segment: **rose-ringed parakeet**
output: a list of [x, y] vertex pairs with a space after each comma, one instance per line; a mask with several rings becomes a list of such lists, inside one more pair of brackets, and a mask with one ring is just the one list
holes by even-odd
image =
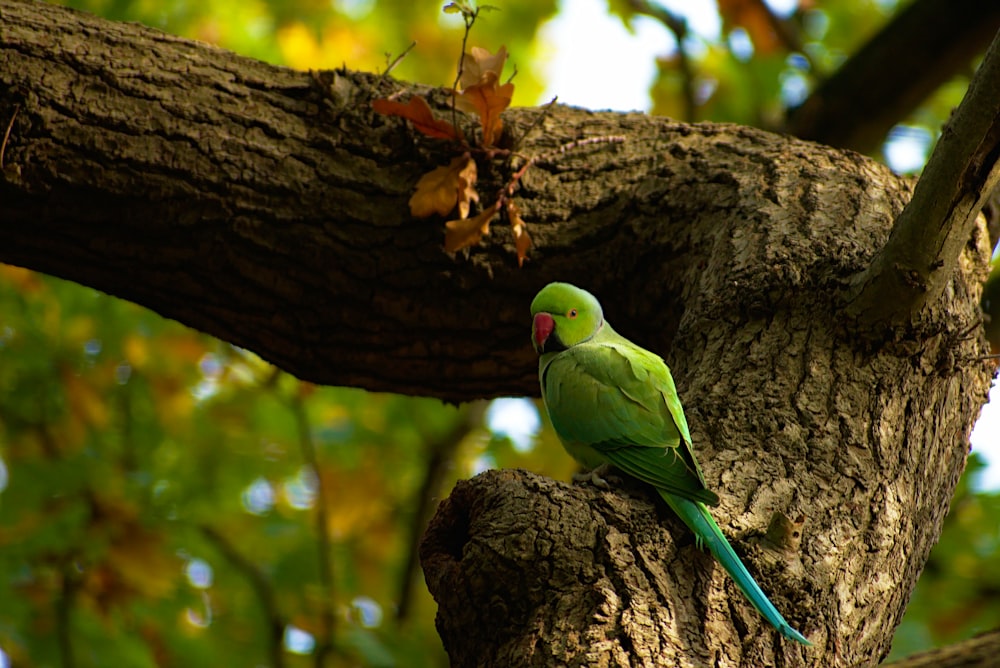
[[705, 544], [753, 605], [783, 636], [806, 645], [812, 644], [785, 620], [751, 576], [704, 505], [718, 505], [719, 497], [707, 488], [700, 468], [694, 457], [689, 430], [670, 371], [661, 358], [618, 335], [604, 319], [601, 305], [591, 293], [566, 283], [551, 283], [541, 290], [531, 304], [533, 345], [540, 355], [539, 372], [543, 400], [556, 433], [570, 455], [589, 470], [608, 464], [656, 488], [658, 493], [695, 534], [699, 544]]

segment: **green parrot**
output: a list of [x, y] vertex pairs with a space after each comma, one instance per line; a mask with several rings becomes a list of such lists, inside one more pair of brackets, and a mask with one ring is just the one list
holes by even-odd
[[658, 493], [694, 533], [699, 544], [705, 544], [753, 605], [783, 636], [809, 646], [810, 642], [784, 619], [747, 570], [704, 505], [718, 505], [719, 497], [707, 488], [700, 468], [694, 457], [689, 430], [670, 371], [661, 358], [618, 335], [604, 319], [599, 301], [590, 293], [567, 283], [550, 283], [539, 292], [531, 304], [533, 346], [540, 355], [539, 372], [543, 400], [555, 430], [568, 453], [591, 472], [592, 481], [602, 484], [596, 470], [609, 465], [655, 487]]

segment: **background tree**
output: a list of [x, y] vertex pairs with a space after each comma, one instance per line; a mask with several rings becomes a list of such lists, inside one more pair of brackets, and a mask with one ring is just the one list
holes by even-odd
[[[412, 582], [412, 546], [437, 492], [483, 465], [523, 466], [565, 480], [570, 464], [550, 442], [522, 452], [483, 430], [480, 405], [451, 410], [432, 401], [366, 395], [355, 390], [318, 389], [285, 376], [254, 357], [84, 288], [6, 267], [0, 336], [4, 476], [1, 512], [6, 561], [0, 646], [19, 665], [91, 665], [119, 655], [127, 665], [205, 662], [244, 653], [248, 662], [267, 656], [273, 665], [304, 662], [303, 653], [321, 662], [333, 652], [371, 664], [409, 663], [414, 654], [433, 658], [429, 600]], [[813, 63], [817, 43], [833, 54], [854, 52], [866, 16], [874, 29], [878, 10], [857, 2], [817, 10], [799, 10], [782, 22], [762, 5], [744, 15], [722, 6], [730, 28], [728, 43], [708, 49], [700, 59], [683, 51], [663, 64], [657, 100], [690, 100], [688, 118], [724, 118], [722, 104], [734, 108], [730, 119], [780, 128], [783, 102], [797, 76], [809, 89], [829, 70]], [[188, 33], [230, 44], [265, 42], [260, 52], [298, 65], [366, 34], [363, 27], [345, 31], [335, 11], [248, 4], [247, 21], [225, 27], [200, 4], [175, 10]], [[457, 374], [435, 383], [412, 350], [415, 369], [406, 383], [348, 368], [342, 382], [431, 393], [454, 399], [503, 391], [532, 391], [527, 355], [493, 365], [464, 381]], [[450, 83], [459, 35], [438, 26], [436, 9], [411, 6], [417, 19], [434, 23], [429, 32], [450, 47], [416, 51], [399, 66], [428, 69], [421, 80]], [[3, 198], [17, 193], [20, 141], [31, 115], [24, 91], [7, 87], [0, 102], [0, 112], [12, 119]], [[996, 610], [982, 586], [971, 585], [964, 616], [933, 614], [945, 640], [995, 625]], [[975, 553], [951, 547], [962, 559], [931, 558], [936, 572], [966, 580], [996, 551], [996, 534], [981, 530]], [[549, 7], [532, 16], [511, 8], [492, 14], [486, 36], [518, 49], [507, 20], [524, 40]], [[764, 18], [775, 33], [828, 20], [822, 41], [768, 47], [756, 21]], [[407, 32], [370, 13], [387, 36], [350, 64], [359, 70], [385, 66], [388, 35]], [[502, 319], [510, 324], [462, 352], [479, 360], [499, 341], [524, 339], [513, 311]], [[970, 527], [995, 497], [964, 496], [958, 519]], [[398, 241], [430, 248], [436, 243], [428, 233], [396, 230]], [[13, 43], [15, 3], [4, 10], [1, 43]], [[19, 235], [8, 229], [7, 260], [27, 257]], [[934, 128], [941, 122], [929, 109], [955, 104], [936, 100], [914, 114]], [[635, 323], [650, 302], [638, 299], [618, 308]], [[657, 13], [683, 35], [676, 16], [632, 5], [621, 14]], [[751, 100], [723, 102], [746, 74], [757, 83], [741, 84]], [[267, 330], [267, 317], [251, 312], [243, 326]], [[413, 340], [394, 340], [387, 330], [387, 351], [404, 352]], [[546, 272], [583, 271], [543, 257]], [[226, 294], [217, 293], [215, 318], [226, 321]], [[15, 75], [9, 50], [2, 61], [6, 87]], [[95, 285], [108, 289], [113, 279], [92, 268]], [[672, 83], [700, 95], [662, 94]], [[116, 15], [157, 24], [168, 14], [154, 16]], [[402, 211], [403, 187], [385, 210]], [[394, 603], [409, 626], [390, 624]], [[739, 47], [739, 30], [751, 39], [752, 55]], [[517, 90], [531, 90], [522, 64]], [[559, 242], [541, 228], [540, 247]], [[156, 304], [166, 314], [173, 308], [169, 294]], [[158, 292], [178, 287], [172, 279], [159, 281]], [[90, 147], [93, 156], [108, 155], [107, 145]], [[375, 305], [388, 316], [399, 305]], [[93, 217], [108, 218], [107, 211], [97, 206]], [[837, 9], [855, 13], [838, 22]], [[321, 291], [305, 299], [321, 305]], [[436, 66], [428, 52], [444, 54]]]

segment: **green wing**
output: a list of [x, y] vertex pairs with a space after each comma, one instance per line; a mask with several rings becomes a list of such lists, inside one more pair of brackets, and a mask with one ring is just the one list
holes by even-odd
[[691, 449], [689, 430], [669, 370], [662, 359], [619, 336], [605, 324], [600, 336], [555, 355], [542, 367], [542, 382], [546, 404], [555, 429], [569, 451], [586, 464], [591, 465], [590, 457], [580, 455], [581, 450], [589, 451], [628, 474], [660, 489], [696, 501], [717, 506], [718, 496], [706, 488], [702, 474]]

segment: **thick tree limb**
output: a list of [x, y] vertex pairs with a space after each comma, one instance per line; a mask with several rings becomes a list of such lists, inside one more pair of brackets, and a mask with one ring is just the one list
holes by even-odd
[[1000, 630], [994, 630], [976, 636], [968, 640], [941, 648], [920, 653], [891, 663], [885, 664], [886, 668], [991, 668], [997, 665], [997, 659], [1000, 654]]
[[790, 111], [785, 131], [800, 137], [865, 153], [876, 151], [892, 126], [903, 120], [934, 91], [972, 62], [974, 58], [985, 50], [1000, 27], [1000, 4], [992, 0], [915, 0], [903, 9], [877, 34], [827, 79], [818, 86], [802, 105]]
[[912, 198], [895, 223], [889, 239], [866, 271], [858, 277], [856, 292], [847, 311], [867, 325], [878, 323], [902, 324], [911, 322], [927, 304], [938, 299], [956, 268], [961, 251], [969, 241], [977, 217], [1000, 180], [1000, 85], [1000, 38], [991, 45], [964, 98], [947, 125], [917, 184]]
[[[542, 284], [555, 279], [575, 281], [601, 291], [643, 293], [645, 285], [656, 285], [665, 303], [656, 315], [641, 320], [650, 340], [666, 345], [682, 312], [684, 259], [692, 226], [765, 214], [813, 226], [807, 237], [855, 217], [854, 202], [833, 199], [863, 180], [859, 204], [874, 215], [893, 216], [906, 191], [884, 169], [852, 156], [745, 128], [721, 125], [690, 126], [641, 115], [599, 114], [556, 106], [521, 149], [533, 156], [582, 138], [625, 134], [626, 143], [586, 145], [531, 167], [517, 196], [536, 244], [525, 269], [518, 270], [509, 233], [502, 227], [473, 251], [452, 256], [442, 251], [443, 221], [411, 219], [406, 202], [418, 177], [450, 158], [447, 145], [422, 139], [402, 121], [373, 115], [369, 107], [376, 78], [343, 72], [324, 74], [328, 96], [308, 74], [271, 66], [132, 24], [112, 23], [42, 3], [0, 1], [0, 120], [16, 114], [0, 183], [0, 260], [74, 280], [135, 302], [260, 354], [303, 380], [461, 399], [536, 392], [533, 355], [528, 342], [527, 303]], [[487, 196], [507, 181], [513, 167], [480, 158], [480, 192]], [[635, 320], [648, 308], [641, 299], [613, 299], [610, 314]], [[515, 135], [534, 123], [539, 111], [517, 109], [504, 124]], [[881, 240], [872, 235], [855, 249], [858, 271]], [[779, 189], [807, 193], [777, 203]]]

